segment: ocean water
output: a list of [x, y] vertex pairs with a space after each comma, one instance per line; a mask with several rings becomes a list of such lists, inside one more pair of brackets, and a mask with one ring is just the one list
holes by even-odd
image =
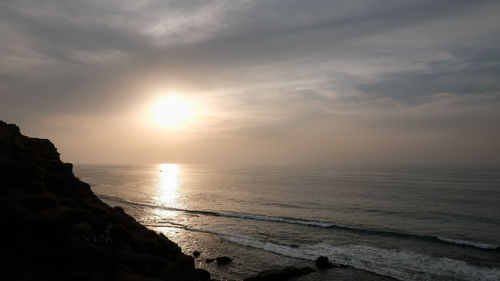
[[[177, 242], [188, 255], [195, 250], [202, 252], [195, 264], [210, 271], [218, 280], [241, 280], [265, 269], [290, 265], [311, 267], [318, 256], [326, 256], [334, 262], [349, 265], [356, 269], [335, 269], [313, 273], [297, 280], [500, 280], [500, 169], [489, 168], [473, 169], [460, 168], [310, 169], [268, 167], [233, 167], [167, 164], [126, 166], [96, 165], [75, 165], [75, 174], [89, 184], [98, 197], [112, 206], [121, 206], [138, 221]], [[211, 258], [227, 254], [234, 262], [225, 266], [205, 262], [205, 258]]]

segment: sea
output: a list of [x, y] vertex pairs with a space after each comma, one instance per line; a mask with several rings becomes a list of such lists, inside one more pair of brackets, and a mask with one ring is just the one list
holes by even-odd
[[[162, 233], [180, 246], [187, 255], [199, 250], [200, 256], [195, 258], [195, 266], [208, 270], [216, 280], [242, 280], [264, 270], [289, 266], [314, 266], [314, 260], [320, 256], [327, 256], [331, 262], [350, 266], [318, 271], [296, 279], [304, 281], [331, 280], [453, 280], [500, 281], [500, 168], [428, 168], [308, 168], [264, 166], [218, 166], [165, 163], [148, 165], [75, 165], [74, 171], [77, 177], [90, 184], [94, 193], [107, 204], [121, 207], [138, 221], [149, 228]], [[234, 261], [224, 266], [206, 259], [227, 256]]]

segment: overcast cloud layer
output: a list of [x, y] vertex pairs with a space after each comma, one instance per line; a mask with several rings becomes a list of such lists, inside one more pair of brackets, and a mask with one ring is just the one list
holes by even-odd
[[[439, 165], [500, 164], [500, 1], [402, 1], [398, 0], [348, 1], [195, 1], [115, 0], [43, 1], [4, 0], [0, 2], [0, 119], [21, 125], [25, 134], [50, 138], [55, 142], [67, 162], [186, 162], [315, 165], [417, 165], [424, 164]], [[179, 93], [199, 107], [198, 119], [182, 130], [160, 129], [146, 123], [147, 107], [160, 91]]]

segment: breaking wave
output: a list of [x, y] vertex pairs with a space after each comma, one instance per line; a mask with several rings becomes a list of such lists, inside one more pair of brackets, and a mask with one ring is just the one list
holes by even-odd
[[421, 235], [392, 231], [388, 231], [373, 229], [352, 227], [340, 225], [330, 222], [311, 220], [306, 220], [297, 218], [279, 217], [274, 217], [252, 214], [228, 213], [199, 210], [193, 210], [169, 207], [152, 204], [143, 203], [128, 201], [118, 197], [103, 195], [98, 195], [98, 197], [102, 199], [133, 206], [162, 209], [172, 211], [209, 216], [223, 217], [239, 219], [271, 222], [293, 224], [314, 227], [337, 229], [345, 231], [370, 235], [376, 235], [423, 240], [439, 243], [445, 243], [490, 250], [499, 250], [500, 246], [492, 244], [463, 240], [453, 239], [444, 237], [428, 235]]

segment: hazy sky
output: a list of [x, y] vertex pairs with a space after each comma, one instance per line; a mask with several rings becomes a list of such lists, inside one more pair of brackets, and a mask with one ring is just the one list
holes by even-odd
[[[377, 1], [256, 1], [76, 0], [72, 1], [18, 0], [1, 0], [0, 5], [0, 119], [20, 125], [24, 134], [52, 139], [65, 161], [77, 163], [123, 163], [146, 162], [285, 164], [300, 165], [345, 165], [500, 164], [500, 1], [381, 0]], [[190, 104], [194, 117], [174, 127], [157, 125], [152, 116], [152, 109], [158, 100], [171, 95]]]

